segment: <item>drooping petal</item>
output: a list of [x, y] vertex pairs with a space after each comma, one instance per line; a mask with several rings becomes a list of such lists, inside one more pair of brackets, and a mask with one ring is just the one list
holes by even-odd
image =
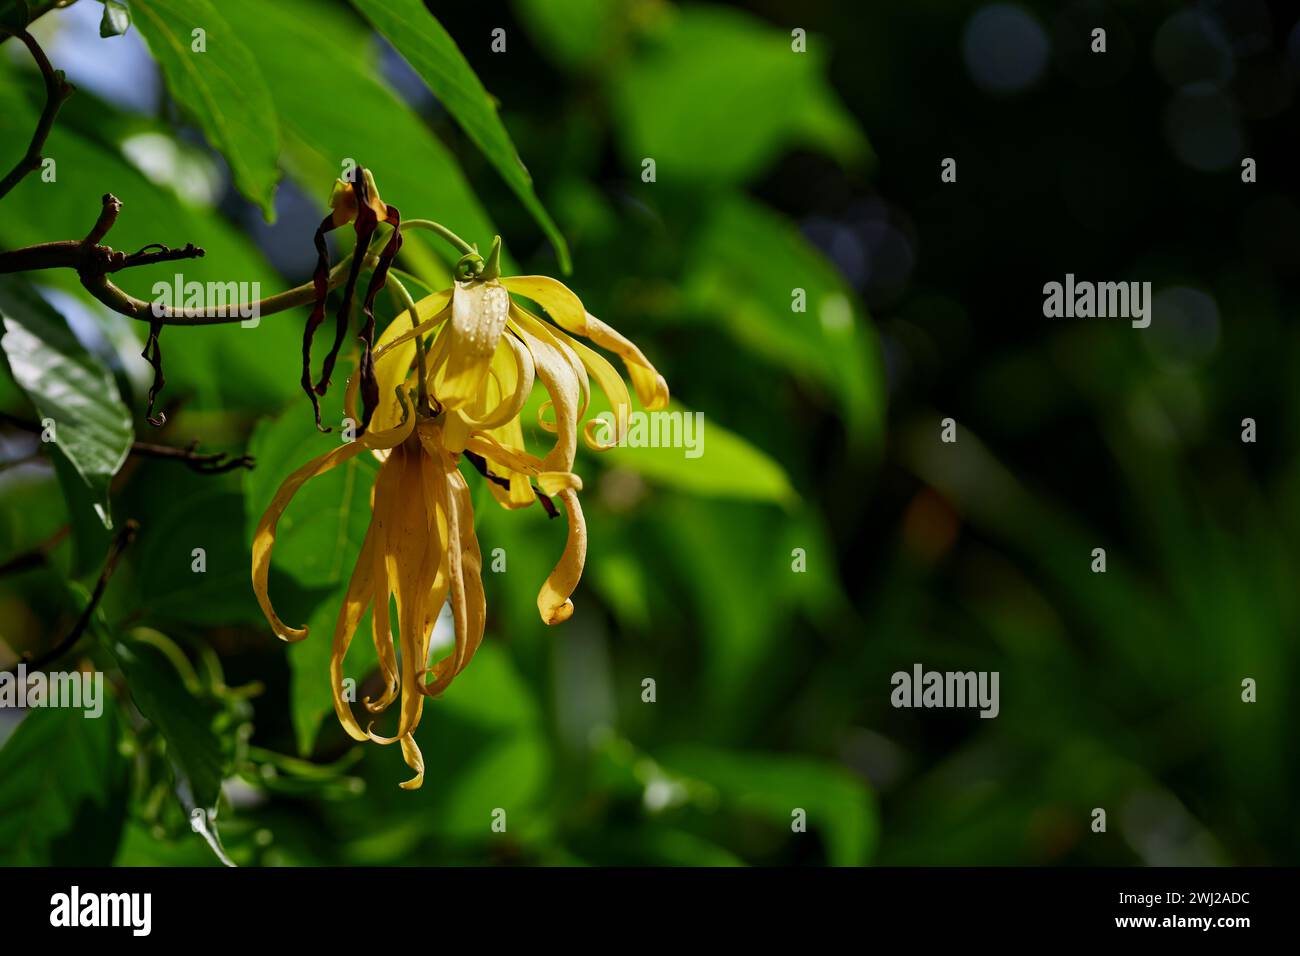
[[283, 640], [292, 642], [304, 639], [308, 633], [307, 627], [293, 628], [285, 625], [275, 612], [269, 598], [268, 587], [270, 561], [279, 519], [298, 490], [310, 479], [323, 474], [360, 453], [366, 447], [358, 441], [342, 445], [316, 458], [294, 471], [281, 485], [259, 522], [252, 542], [252, 585], [259, 604], [275, 634]]
[[386, 548], [386, 521], [376, 520], [377, 484], [372, 494], [372, 520], [366, 536], [373, 539], [371, 560], [373, 565], [372, 602], [372, 637], [385, 687], [379, 697], [372, 700], [369, 696], [363, 698], [363, 704], [370, 713], [379, 713], [387, 709], [397, 697], [400, 689], [400, 677], [393, 638], [389, 605], [391, 592], [387, 571]]
[[572, 334], [585, 336], [598, 345], [618, 355], [624, 363], [642, 404], [647, 410], [658, 410], [668, 407], [669, 391], [666, 382], [637, 346], [616, 330], [589, 313], [575, 294], [560, 282], [546, 276], [516, 276], [504, 278], [501, 283], [510, 291], [526, 297], [540, 304], [556, 324]]
[[[331, 692], [336, 715], [345, 731], [355, 740], [364, 741], [367, 737], [352, 713], [350, 705], [343, 695], [343, 665], [352, 640], [361, 618], [374, 599], [373, 579], [375, 570], [376, 532], [378, 526], [373, 522], [368, 530], [350, 580], [344, 600], [339, 612], [330, 659], [330, 678]], [[373, 611], [377, 616], [379, 610], [377, 606]], [[386, 609], [387, 594], [383, 602]]]
[[466, 447], [470, 451], [479, 455], [498, 469], [537, 479], [539, 487], [547, 494], [555, 494], [562, 490], [581, 490], [583, 486], [580, 477], [576, 473], [546, 470], [543, 461], [520, 449], [503, 444], [490, 434], [480, 433], [472, 436]]
[[399, 783], [399, 787], [406, 790], [415, 790], [422, 787], [425, 771], [422, 754], [412, 735], [408, 734], [401, 738], [401, 752], [406, 763], [416, 774], [412, 779]]
[[[510, 468], [502, 459], [488, 460], [484, 457], [491, 474], [505, 480], [507, 484], [503, 486], [495, 481], [488, 481], [489, 491], [504, 509], [513, 510], [532, 505], [537, 498], [526, 472]], [[520, 419], [516, 418], [497, 428], [478, 433], [474, 437], [489, 437], [506, 447], [523, 448], [524, 438]]]
[[430, 669], [432, 680], [421, 689], [429, 696], [439, 695], [469, 663], [482, 640], [486, 616], [486, 604], [481, 578], [482, 559], [474, 529], [472, 504], [468, 486], [451, 457], [439, 444], [436, 433], [421, 432], [427, 453], [425, 459], [427, 494], [440, 496], [440, 504], [447, 521], [448, 602], [451, 607], [455, 629], [455, 640], [453, 650]]
[[564, 552], [539, 592], [537, 601], [542, 620], [549, 625], [565, 622], [572, 616], [574, 608], [570, 596], [576, 588], [584, 568], [587, 546], [587, 533], [584, 516], [575, 491], [568, 489], [558, 491], [558, 496], [565, 506], [568, 513], [568, 535]]
[[327, 472], [367, 449], [391, 447], [405, 440], [415, 426], [415, 415], [409, 413], [391, 430], [370, 432], [322, 455], [296, 470], [283, 482], [260, 520], [254, 535], [252, 547], [252, 582], [256, 597], [273, 630], [281, 639], [292, 642], [306, 638], [308, 631], [306, 627], [292, 628], [285, 625], [275, 612], [269, 599], [268, 586], [270, 561], [279, 519], [298, 490], [310, 479]]
[[[561, 332], [555, 332], [557, 336], [570, 345], [606, 395], [611, 407], [612, 422], [607, 422], [599, 418], [591, 418], [584, 423], [583, 436], [588, 447], [596, 451], [604, 451], [621, 444], [625, 436], [632, 407], [629, 392], [622, 378], [608, 361], [597, 352]], [[598, 438], [596, 433], [603, 433], [604, 439]]]

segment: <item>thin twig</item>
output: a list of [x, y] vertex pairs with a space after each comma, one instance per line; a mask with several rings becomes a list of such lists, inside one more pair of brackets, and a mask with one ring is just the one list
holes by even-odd
[[[69, 633], [51, 649], [33, 658], [23, 656], [19, 663], [30, 669], [42, 667], [60, 658], [78, 642], [88, 627], [125, 549], [133, 542], [139, 530], [139, 522], [129, 518], [110, 546], [105, 562], [89, 601]], [[18, 665], [5, 671], [14, 674]]]
[[[234, 457], [225, 452], [203, 453], [198, 451], [199, 442], [195, 440], [185, 448], [134, 441], [129, 452], [133, 456], [178, 461], [200, 474], [219, 474], [242, 468], [251, 469], [255, 467], [255, 457], [246, 454]], [[0, 421], [25, 432], [38, 434], [43, 430], [39, 424], [18, 417], [0, 410]]]
[[70, 525], [65, 525], [50, 537], [33, 549], [19, 554], [7, 560], [0, 564], [0, 576], [4, 576], [19, 573], [47, 565], [51, 552], [70, 534]]
[[62, 104], [74, 91], [74, 87], [68, 83], [62, 71], [55, 70], [40, 45], [26, 30], [20, 30], [14, 35], [26, 45], [39, 68], [44, 80], [46, 93], [46, 102], [26, 152], [15, 167], [0, 182], [0, 197], [5, 196], [28, 174], [40, 168], [44, 159], [41, 154]]
[[219, 474], [242, 468], [251, 469], [255, 467], [255, 458], [247, 454], [232, 458], [225, 453], [201, 453], [197, 451], [198, 441], [185, 449], [175, 447], [149, 444], [137, 441], [132, 444], [131, 454], [136, 456], [179, 461], [184, 463], [192, 470], [201, 474]]
[[[97, 243], [112, 227], [122, 206], [122, 202], [109, 193], [102, 198], [102, 209], [94, 226], [85, 239], [56, 241], [0, 252], [0, 274], [58, 268], [75, 269], [84, 288], [102, 304], [127, 317], [164, 325], [199, 326], [245, 321], [249, 316], [264, 316], [310, 304], [315, 298], [314, 284], [309, 282], [251, 303], [229, 304], [221, 308], [167, 308], [132, 296], [112, 283], [107, 275], [126, 269], [158, 262], [203, 257], [204, 250], [190, 243], [175, 249], [155, 244], [130, 255]], [[347, 255], [328, 275], [327, 286], [331, 289], [345, 283], [355, 252]], [[363, 264], [371, 269], [379, 259], [367, 251]]]

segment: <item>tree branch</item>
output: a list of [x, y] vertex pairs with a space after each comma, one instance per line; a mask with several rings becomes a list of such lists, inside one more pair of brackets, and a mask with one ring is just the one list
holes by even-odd
[[[183, 462], [192, 471], [202, 474], [219, 474], [242, 468], [251, 469], [255, 467], [255, 458], [249, 455], [231, 456], [226, 452], [200, 453], [198, 449], [199, 441], [195, 440], [186, 448], [181, 448], [134, 441], [129, 452], [134, 456]], [[0, 410], [0, 421], [25, 432], [40, 434], [42, 430], [40, 425]]]
[[242, 468], [254, 469], [256, 459], [248, 454], [232, 458], [223, 452], [202, 454], [197, 451], [198, 443], [196, 439], [187, 449], [136, 442], [132, 445], [131, 454], [135, 456], [178, 461], [182, 462], [193, 471], [202, 474], [219, 474]]
[[[69, 633], [53, 647], [31, 659], [24, 654], [19, 663], [31, 668], [40, 668], [58, 659], [78, 642], [88, 627], [125, 549], [134, 541], [140, 526], [136, 520], [128, 519], [110, 547], [103, 567], [89, 601]], [[5, 670], [9, 673], [15, 673], [16, 667]]]
[[[122, 207], [122, 202], [110, 194], [105, 194], [99, 218], [85, 239], [51, 242], [0, 252], [0, 274], [56, 268], [75, 269], [84, 288], [102, 304], [127, 317], [163, 325], [200, 326], [244, 321], [249, 316], [264, 316], [309, 304], [315, 297], [314, 284], [309, 282], [251, 303], [231, 304], [219, 309], [165, 308], [132, 296], [113, 284], [107, 276], [121, 270], [160, 262], [203, 257], [204, 250], [190, 243], [176, 250], [156, 243], [129, 255], [99, 243], [113, 226]], [[355, 252], [349, 254], [329, 273], [327, 284], [332, 290], [346, 280]], [[373, 268], [378, 258], [367, 251], [364, 265]]]
[[69, 525], [65, 525], [56, 532], [49, 538], [34, 548], [8, 559], [0, 564], [0, 576], [19, 573], [46, 565], [53, 550], [67, 537], [71, 530]]
[[6, 195], [28, 174], [40, 168], [43, 160], [41, 153], [62, 104], [74, 91], [74, 87], [67, 82], [63, 72], [55, 70], [40, 45], [25, 29], [12, 34], [26, 45], [39, 68], [44, 80], [46, 92], [46, 102], [26, 152], [15, 167], [0, 181], [0, 198]]

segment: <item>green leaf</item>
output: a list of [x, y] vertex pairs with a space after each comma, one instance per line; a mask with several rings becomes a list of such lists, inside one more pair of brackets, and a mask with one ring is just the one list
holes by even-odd
[[104, 7], [99, 30], [102, 38], [124, 35], [129, 28], [131, 21], [129, 9], [123, 0], [102, 0]]
[[78, 708], [31, 708], [0, 752], [0, 865], [15, 866], [87, 865], [104, 866], [112, 861], [126, 817], [127, 766], [119, 751], [119, 722], [112, 701], [102, 701], [104, 708], [100, 717], [91, 717]]
[[556, 252], [562, 271], [567, 274], [571, 268], [569, 252], [564, 238], [534, 192], [532, 180], [517, 152], [491, 98], [451, 37], [419, 0], [353, 0], [355, 6], [394, 46], [422, 78], [515, 193], [543, 229]]
[[174, 774], [177, 798], [191, 817], [193, 828], [206, 838], [218, 856], [225, 858], [214, 828], [225, 769], [220, 742], [212, 726], [216, 710], [193, 695], [178, 671], [162, 650], [134, 634], [111, 642], [111, 653], [122, 671], [135, 706], [158, 730], [166, 741], [166, 755]]
[[[733, 338], [759, 356], [789, 370], [815, 388], [828, 391], [844, 410], [848, 432], [855, 440], [875, 445], [882, 435], [885, 406], [884, 366], [877, 337], [854, 294], [831, 264], [805, 240], [792, 223], [742, 195], [721, 198], [708, 211], [691, 248], [691, 267], [684, 284], [684, 293], [697, 308], [712, 314]], [[793, 311], [795, 289], [804, 292], [804, 311]]]
[[[382, 82], [370, 31], [348, 8], [323, 6], [312, 0], [281, 0], [273, 5], [257, 0], [224, 0], [223, 9], [232, 20], [241, 24], [241, 36], [261, 63], [279, 113], [285, 138], [285, 168], [310, 196], [319, 197], [322, 217], [333, 180], [343, 175], [345, 159], [372, 168], [385, 201], [398, 206], [406, 217], [431, 215], [461, 235], [486, 241], [495, 231], [450, 151], [432, 134], [425, 123]], [[424, 237], [414, 233], [408, 241], [416, 250]], [[382, 142], [375, 139], [375, 129], [383, 128]], [[303, 247], [310, 249], [311, 235], [305, 235]], [[293, 48], [295, 56], [282, 55], [285, 48]], [[317, 69], [315, 64], [329, 64], [328, 70]]]
[[748, 753], [690, 745], [671, 748], [658, 756], [663, 767], [714, 787], [725, 805], [766, 818], [789, 832], [797, 808], [805, 811], [808, 830], [820, 834], [826, 846], [829, 864], [837, 866], [861, 866], [869, 861], [878, 837], [878, 818], [873, 798], [865, 782], [844, 768], [810, 757], [769, 753]]
[[278, 177], [279, 127], [271, 94], [264, 81], [257, 60], [209, 0], [135, 0], [136, 24], [162, 68], [171, 92], [198, 122], [209, 142], [222, 153], [230, 164], [236, 187], [261, 207], [268, 222], [274, 219], [273, 197]]
[[629, 59], [614, 83], [625, 156], [638, 167], [644, 157], [655, 158], [659, 182], [742, 183], [761, 171], [787, 146], [810, 145], [823, 149], [844, 164], [860, 161], [870, 155], [865, 138], [824, 79], [825, 61], [813, 37], [806, 53], [794, 52], [790, 33], [776, 30], [739, 11], [704, 6], [682, 8], [668, 18], [647, 52]]
[[[213, 625], [262, 620], [249, 585], [251, 555], [243, 531], [243, 495], [219, 478], [187, 473], [159, 475], [132, 513], [147, 515], [133, 550], [133, 562], [140, 587], [139, 606], [151, 619]], [[203, 571], [195, 570], [195, 549], [202, 549]], [[162, 467], [176, 469], [176, 464]]]
[[702, 424], [695, 426], [700, 442], [697, 449], [619, 446], [601, 454], [604, 460], [630, 469], [660, 484], [691, 494], [792, 504], [799, 499], [785, 470], [779, 463], [742, 437], [726, 429], [713, 418], [689, 410], [674, 400], [666, 411], [670, 416], [682, 416], [683, 426], [690, 416]]
[[105, 527], [112, 527], [109, 506], [109, 482], [125, 461], [133, 440], [132, 416], [122, 402], [111, 374], [79, 344], [64, 320], [29, 287], [9, 278], [0, 282], [0, 312], [5, 332], [0, 342], [14, 376], [37, 409], [43, 423], [53, 423], [54, 443], [92, 492], [95, 510]]

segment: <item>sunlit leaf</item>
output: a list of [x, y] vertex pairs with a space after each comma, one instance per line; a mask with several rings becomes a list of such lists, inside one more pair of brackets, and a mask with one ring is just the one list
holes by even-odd
[[[257, 0], [225, 0], [222, 10], [241, 25], [241, 36], [257, 57], [268, 80], [285, 134], [285, 168], [310, 196], [318, 197], [323, 217], [333, 180], [344, 175], [349, 162], [373, 169], [384, 200], [398, 207], [405, 218], [431, 216], [471, 241], [487, 242], [495, 230], [450, 152], [382, 80], [371, 31], [346, 8], [324, 7], [312, 0], [279, 0], [274, 5]], [[413, 233], [407, 243], [414, 249], [421, 234]], [[311, 64], [329, 64], [329, 70], [314, 69]], [[286, 47], [296, 51], [294, 56], [284, 56]], [[303, 242], [310, 249], [310, 234]]]
[[228, 159], [238, 189], [260, 205], [269, 222], [274, 216], [273, 196], [278, 176], [279, 129], [274, 104], [257, 62], [236, 31], [208, 0], [135, 0], [136, 24], [162, 68], [170, 90], [199, 123], [210, 143]]
[[9, 278], [0, 283], [0, 311], [5, 331], [0, 342], [14, 377], [35, 405], [42, 422], [53, 424], [53, 445], [69, 461], [90, 490], [95, 510], [106, 527], [112, 527], [108, 493], [109, 482], [125, 461], [133, 440], [132, 416], [121, 400], [111, 374], [79, 344], [64, 320], [30, 288]]
[[569, 252], [564, 238], [535, 194], [532, 179], [517, 152], [491, 98], [451, 37], [420, 0], [353, 0], [354, 4], [411, 64], [515, 193], [543, 229], [556, 252], [563, 272], [570, 270]]

